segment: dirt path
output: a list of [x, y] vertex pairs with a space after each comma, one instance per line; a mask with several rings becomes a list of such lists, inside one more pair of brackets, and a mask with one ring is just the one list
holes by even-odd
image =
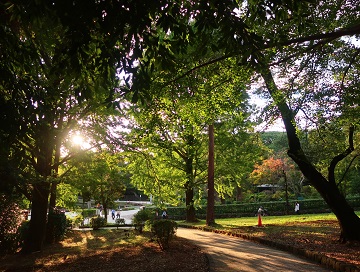
[[286, 252], [285, 252], [261, 245], [239, 238], [208, 232], [191, 229], [178, 228], [177, 232], [177, 236], [189, 239], [199, 246], [207, 253], [210, 264], [210, 272], [269, 272], [273, 271], [276, 272], [309, 272], [313, 271], [320, 272], [331, 271], [319, 265]]

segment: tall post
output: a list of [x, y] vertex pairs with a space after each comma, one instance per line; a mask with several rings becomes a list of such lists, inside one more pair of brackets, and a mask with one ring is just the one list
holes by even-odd
[[215, 201], [214, 200], [215, 196], [214, 181], [214, 126], [212, 123], [208, 128], [209, 143], [208, 164], [208, 175], [207, 202], [207, 206], [206, 225], [209, 226], [214, 225], [215, 223], [214, 206]]

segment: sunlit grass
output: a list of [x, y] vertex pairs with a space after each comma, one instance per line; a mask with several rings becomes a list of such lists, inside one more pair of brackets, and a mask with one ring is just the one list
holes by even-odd
[[[258, 216], [250, 217], [215, 219], [215, 225], [206, 228], [229, 231], [233, 233], [247, 234], [252, 236], [263, 237], [272, 237], [275, 239], [280, 236], [289, 238], [290, 239], [301, 239], [302, 236], [307, 236], [328, 237], [326, 235], [340, 232], [340, 228], [335, 215], [332, 213], [328, 213], [324, 214], [303, 214], [279, 216], [265, 216], [261, 217], [262, 224], [263, 228], [258, 226]], [[200, 227], [206, 227], [206, 220], [201, 220], [195, 223], [177, 222], [181, 225], [186, 225]], [[360, 212], [357, 212], [358, 217]]]
[[[323, 220], [336, 220], [335, 214], [331, 213], [325, 214], [303, 214], [295, 215], [273, 216], [264, 216], [261, 218], [262, 224], [267, 225], [275, 226], [286, 225], [286, 224], [299, 222], [300, 223], [316, 221]], [[215, 228], [233, 228], [255, 226], [258, 224], [258, 216], [252, 217], [227, 218], [219, 219], [215, 219], [216, 224]], [[181, 224], [199, 226], [206, 226], [206, 220], [201, 220], [195, 223], [179, 222]], [[357, 215], [360, 215], [360, 212], [357, 212]]]
[[[313, 221], [324, 220], [336, 220], [335, 214], [329, 213], [331, 214], [312, 214], [296, 215], [274, 216], [264, 216], [261, 218], [262, 224], [275, 225], [285, 225], [289, 223], [293, 223], [300, 222], [300, 223]], [[225, 227], [236, 227], [249, 226], [253, 226], [258, 224], [258, 217], [252, 217], [237, 218], [221, 219], [216, 219], [216, 223]]]

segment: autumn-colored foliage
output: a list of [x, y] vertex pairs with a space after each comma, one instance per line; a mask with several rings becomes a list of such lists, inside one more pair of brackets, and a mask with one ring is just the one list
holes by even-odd
[[282, 177], [285, 170], [283, 161], [280, 159], [276, 159], [272, 157], [270, 158], [265, 160], [260, 164], [256, 164], [254, 169], [250, 176], [254, 184], [272, 184], [277, 183], [278, 179]]

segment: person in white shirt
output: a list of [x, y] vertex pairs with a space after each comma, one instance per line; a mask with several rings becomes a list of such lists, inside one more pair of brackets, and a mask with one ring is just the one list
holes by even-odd
[[295, 205], [295, 213], [299, 214], [297, 213], [299, 213], [300, 206], [298, 202], [296, 202]]

